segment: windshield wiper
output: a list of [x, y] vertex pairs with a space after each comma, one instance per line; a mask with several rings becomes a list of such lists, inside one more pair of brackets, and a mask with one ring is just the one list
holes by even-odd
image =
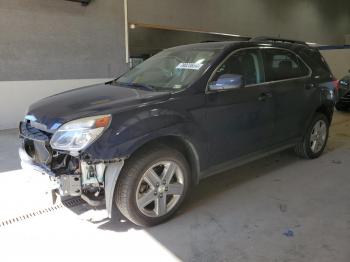
[[141, 83], [130, 83], [122, 82], [114, 81], [114, 83], [119, 85], [131, 87], [137, 87], [145, 89], [151, 91], [155, 91], [155, 88], [151, 85], [149, 85]]

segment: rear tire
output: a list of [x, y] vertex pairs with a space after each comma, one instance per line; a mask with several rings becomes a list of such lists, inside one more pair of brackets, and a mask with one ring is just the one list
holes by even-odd
[[162, 223], [171, 218], [178, 209], [186, 197], [190, 184], [190, 168], [184, 156], [178, 151], [162, 145], [158, 145], [147, 149], [142, 149], [138, 152], [126, 163], [118, 180], [116, 188], [115, 202], [121, 213], [129, 220], [135, 224], [141, 226], [153, 226]]
[[310, 126], [309, 126], [303, 139], [300, 143], [296, 145], [294, 149], [296, 154], [301, 158], [310, 159], [318, 158], [322, 154], [324, 150], [328, 140], [329, 130], [329, 120], [324, 114], [320, 113], [316, 113], [316, 114], [311, 122]]

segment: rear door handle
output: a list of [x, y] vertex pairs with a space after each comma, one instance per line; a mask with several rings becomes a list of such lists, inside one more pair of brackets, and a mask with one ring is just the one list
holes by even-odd
[[268, 92], [263, 92], [265, 93], [261, 93], [258, 98], [259, 101], [264, 101], [270, 98], [272, 98], [272, 93]]

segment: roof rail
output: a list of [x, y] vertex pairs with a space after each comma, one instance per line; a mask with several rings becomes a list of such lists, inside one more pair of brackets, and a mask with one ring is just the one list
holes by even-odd
[[266, 41], [273, 42], [277, 42], [292, 43], [304, 45], [308, 46], [306, 42], [296, 40], [284, 39], [285, 38], [269, 37], [262, 36], [258, 37], [254, 37], [249, 40], [251, 42], [262, 42]]

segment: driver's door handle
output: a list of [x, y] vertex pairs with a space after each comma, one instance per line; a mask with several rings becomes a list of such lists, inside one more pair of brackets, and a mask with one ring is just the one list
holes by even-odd
[[265, 93], [261, 93], [258, 98], [259, 101], [264, 101], [270, 98], [272, 98], [272, 93], [270, 92], [263, 92]]

